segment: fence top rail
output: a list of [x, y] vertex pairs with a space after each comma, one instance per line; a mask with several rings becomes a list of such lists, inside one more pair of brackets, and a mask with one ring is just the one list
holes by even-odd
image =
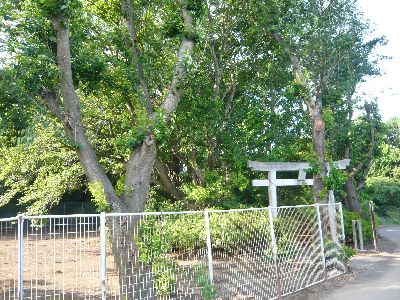
[[170, 215], [174, 215], [193, 214], [204, 214], [205, 211], [178, 211], [174, 212], [152, 212], [132, 213], [105, 213], [106, 217], [112, 216], [111, 217], [116, 216], [114, 217], [123, 216], [149, 216]]
[[[319, 203], [315, 204], [304, 205], [290, 206], [279, 206], [275, 207], [267, 206], [269, 207], [249, 208], [230, 209], [222, 210], [217, 210], [209, 209], [198, 211], [187, 211], [165, 212], [153, 212], [131, 213], [105, 213], [105, 217], [112, 217], [135, 216], [150, 216], [173, 215], [186, 215], [203, 214], [207, 211], [210, 213], [224, 213], [235, 212], [258, 211], [266, 211], [270, 209], [278, 209], [298, 208], [313, 207], [328, 206], [339, 205], [342, 203]], [[96, 214], [81, 214], [59, 215], [46, 215], [28, 216], [22, 215], [24, 219], [28, 220], [41, 219], [67, 218], [77, 218], [100, 217], [101, 213]], [[19, 217], [12, 217], [8, 218], [1, 218], [0, 222], [11, 221], [17, 221]]]
[[10, 217], [8, 218], [0, 218], [0, 222], [15, 221], [19, 220], [18, 219], [17, 217]]
[[100, 213], [98, 214], [79, 214], [61, 215], [47, 215], [27, 216], [23, 215], [23, 218], [27, 220], [40, 219], [44, 219], [63, 218], [79, 218], [96, 217], [100, 217], [101, 214]]

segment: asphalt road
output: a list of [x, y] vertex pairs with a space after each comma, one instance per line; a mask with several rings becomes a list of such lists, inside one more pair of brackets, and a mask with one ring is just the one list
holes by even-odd
[[390, 254], [382, 254], [377, 257], [373, 257], [369, 259], [363, 259], [360, 263], [371, 264], [368, 268], [360, 274], [359, 278], [344, 288], [336, 290], [325, 297], [324, 300], [400, 300], [400, 226], [393, 225], [389, 226], [384, 226], [379, 229], [380, 236], [390, 240], [396, 244], [396, 247], [394, 252]]

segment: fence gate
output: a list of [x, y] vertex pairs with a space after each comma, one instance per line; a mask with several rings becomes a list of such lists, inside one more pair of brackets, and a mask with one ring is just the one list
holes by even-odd
[[305, 288], [345, 272], [341, 243], [344, 239], [342, 208], [340, 204], [310, 205], [266, 208], [130, 214], [105, 213], [89, 215], [50, 216], [19, 216], [15, 218], [0, 219], [0, 299], [210, 299], [274, 299]]

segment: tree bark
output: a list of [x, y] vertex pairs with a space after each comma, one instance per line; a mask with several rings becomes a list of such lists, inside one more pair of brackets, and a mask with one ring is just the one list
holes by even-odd
[[349, 177], [347, 181], [344, 186], [344, 189], [346, 193], [345, 202], [345, 204], [348, 208], [351, 211], [360, 213], [359, 193], [357, 191], [355, 187], [354, 177]]
[[176, 199], [179, 200], [183, 200], [185, 196], [183, 192], [177, 188], [170, 178], [168, 174], [168, 171], [166, 167], [161, 161], [157, 160], [155, 162], [155, 169], [156, 169], [160, 179], [160, 182], [163, 187], [166, 191], [167, 192]]
[[[373, 154], [376, 144], [375, 136], [376, 134], [376, 130], [373, 122], [369, 105], [366, 102], [364, 106], [366, 112], [366, 116], [367, 120], [370, 124], [370, 140], [367, 155], [367, 159], [360, 161], [354, 169], [349, 173], [347, 182], [345, 184], [344, 189], [346, 193], [345, 203], [350, 211], [361, 213], [360, 204], [360, 198], [359, 194], [364, 185], [372, 164], [373, 158]], [[346, 158], [350, 158], [350, 143], [346, 147]], [[359, 173], [363, 173], [357, 184], [355, 178]]]
[[318, 162], [319, 172], [314, 172], [313, 179], [313, 197], [316, 202], [325, 202], [328, 196], [323, 194], [323, 178], [327, 176], [327, 171], [325, 147], [325, 124], [321, 117], [321, 105], [316, 106], [312, 113], [313, 137], [312, 141], [314, 149]]
[[[126, 206], [116, 194], [113, 186], [100, 163], [96, 154], [90, 142], [87, 137], [79, 107], [79, 98], [74, 88], [72, 76], [70, 46], [68, 28], [64, 25], [65, 21], [62, 15], [58, 14], [52, 18], [53, 27], [56, 33], [57, 45], [57, 60], [59, 71], [60, 88], [62, 97], [64, 102], [64, 110], [62, 113], [60, 108], [56, 115], [62, 123], [66, 133], [69, 139], [75, 147], [77, 155], [87, 177], [89, 182], [99, 182], [102, 184], [107, 200], [113, 211], [126, 211]], [[55, 99], [51, 97], [44, 98], [48, 107], [51, 106], [53, 111], [57, 111], [55, 104]]]
[[[125, 190], [122, 198], [118, 197], [112, 184], [100, 163], [96, 153], [88, 139], [79, 107], [79, 98], [74, 87], [72, 73], [69, 34], [66, 20], [62, 14], [56, 14], [51, 18], [57, 41], [57, 61], [60, 77], [60, 89], [64, 105], [63, 111], [57, 101], [56, 93], [43, 92], [42, 97], [50, 111], [60, 120], [69, 139], [77, 154], [89, 182], [100, 182], [103, 187], [107, 202], [113, 212], [132, 212], [139, 213], [144, 211], [145, 202], [147, 198], [152, 174], [157, 153], [157, 149], [154, 136], [149, 132], [141, 145], [134, 149], [126, 166]], [[139, 218], [132, 218], [128, 220], [122, 220], [114, 227], [112, 245], [115, 261], [119, 272], [121, 291], [121, 296], [125, 295], [130, 299], [154, 299], [155, 295], [151, 275], [151, 266], [142, 264], [139, 259], [138, 250], [133, 237], [138, 234]], [[171, 80], [170, 89], [162, 104], [162, 108], [166, 113], [168, 119], [175, 111], [180, 98], [179, 84], [186, 75], [184, 64], [186, 57], [193, 50], [194, 41], [187, 37], [183, 37], [177, 54], [178, 58], [173, 76]], [[136, 62], [137, 68], [137, 73], [142, 93], [143, 103], [147, 111], [148, 120], [154, 119], [152, 104], [139, 55], [133, 24], [132, 0], [127, 0], [127, 25], [132, 41], [132, 55]], [[193, 28], [191, 15], [186, 8], [183, 0], [179, 0], [186, 31], [191, 33]]]

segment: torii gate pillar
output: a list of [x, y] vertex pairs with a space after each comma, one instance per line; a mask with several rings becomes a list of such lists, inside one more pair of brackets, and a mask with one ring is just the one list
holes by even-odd
[[276, 207], [278, 206], [277, 199], [277, 195], [276, 176], [276, 171], [269, 171], [268, 176], [269, 184], [268, 188], [269, 202], [269, 206], [272, 207]]

